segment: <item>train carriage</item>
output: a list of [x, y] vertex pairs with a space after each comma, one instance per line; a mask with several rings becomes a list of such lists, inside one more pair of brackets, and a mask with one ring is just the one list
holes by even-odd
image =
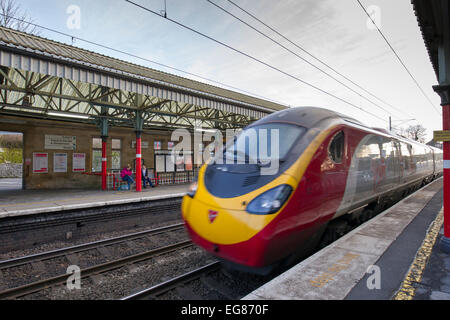
[[[260, 273], [266, 273], [281, 263], [302, 255], [319, 245], [332, 240], [351, 226], [369, 218], [388, 203], [396, 200], [442, 174], [442, 151], [392, 134], [384, 130], [369, 128], [352, 118], [326, 109], [310, 107], [300, 107], [281, 111], [268, 116], [245, 128], [236, 140], [229, 143], [225, 149], [199, 171], [198, 180], [183, 199], [182, 216], [192, 240], [209, 252], [233, 266]], [[270, 171], [276, 161], [275, 170]]]

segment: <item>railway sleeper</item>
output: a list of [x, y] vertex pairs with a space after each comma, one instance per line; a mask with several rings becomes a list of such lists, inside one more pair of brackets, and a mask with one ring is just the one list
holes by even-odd
[[218, 293], [225, 298], [229, 300], [233, 300], [236, 298], [233, 290], [229, 288], [224, 284], [219, 282], [215, 279], [214, 279], [209, 276], [202, 276], [200, 279], [201, 283], [207, 287], [210, 290], [214, 291]]

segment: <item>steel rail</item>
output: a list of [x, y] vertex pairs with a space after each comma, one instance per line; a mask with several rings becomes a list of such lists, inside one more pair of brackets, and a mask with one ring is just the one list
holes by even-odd
[[123, 298], [120, 300], [142, 300], [149, 297], [154, 299], [158, 296], [176, 288], [183, 284], [193, 281], [201, 277], [202, 275], [210, 273], [219, 269], [220, 267], [220, 262], [217, 261], [189, 272], [146, 289]]
[[166, 232], [179, 230], [183, 229], [184, 224], [182, 223], [172, 225], [158, 228], [111, 238], [73, 246], [49, 251], [12, 259], [0, 261], [0, 270], [15, 267], [34, 262], [47, 260], [66, 255], [85, 251], [101, 247], [103, 247], [121, 243], [142, 238], [147, 236], [160, 234]]
[[[158, 255], [170, 253], [170, 252], [193, 246], [191, 241], [187, 240], [171, 245], [155, 249], [123, 258], [87, 268], [80, 271], [80, 274], [82, 279], [95, 274], [99, 274], [116, 269], [152, 258]], [[56, 285], [65, 283], [71, 275], [69, 274], [64, 274], [35, 282], [14, 288], [8, 289], [0, 292], [0, 299], [13, 299], [28, 295]]]

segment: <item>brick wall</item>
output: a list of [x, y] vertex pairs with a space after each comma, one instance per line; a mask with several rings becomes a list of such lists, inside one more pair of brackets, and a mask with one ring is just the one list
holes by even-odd
[[[86, 172], [92, 172], [92, 137], [100, 137], [100, 131], [96, 126], [59, 121], [52, 121], [7, 117], [13, 121], [1, 124], [3, 131], [23, 132], [23, 153], [24, 163], [23, 172], [25, 189], [42, 189], [101, 188], [101, 176], [90, 176], [72, 172], [72, 153], [86, 153]], [[110, 128], [107, 146], [107, 153], [108, 169], [111, 165], [112, 139], [121, 139], [121, 166], [125, 167], [128, 162], [134, 167], [135, 151], [132, 147], [132, 141], [136, 140], [134, 129], [130, 128], [114, 128]], [[162, 149], [166, 149], [172, 132], [166, 131], [143, 131], [142, 140], [148, 142], [148, 149], [142, 149], [142, 157], [149, 168], [154, 168], [154, 154], [153, 145], [154, 141], [162, 141]], [[52, 150], [45, 149], [45, 134], [50, 135], [57, 135], [76, 136], [76, 150]], [[33, 173], [33, 152], [48, 153], [48, 173]], [[55, 173], [53, 166], [53, 155], [55, 153], [67, 153], [67, 173]]]

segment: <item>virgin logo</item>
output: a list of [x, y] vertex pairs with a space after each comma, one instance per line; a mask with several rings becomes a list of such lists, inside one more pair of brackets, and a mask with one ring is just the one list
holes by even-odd
[[209, 209], [208, 216], [210, 223], [213, 223], [216, 218], [218, 214], [218, 211], [210, 210]]

